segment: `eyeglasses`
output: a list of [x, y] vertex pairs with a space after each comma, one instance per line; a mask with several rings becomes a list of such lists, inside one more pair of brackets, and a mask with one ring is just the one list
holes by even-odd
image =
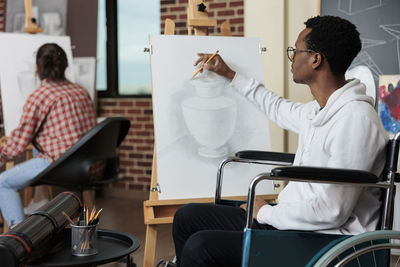
[[288, 47], [287, 50], [287, 55], [288, 59], [292, 62], [296, 54], [296, 53], [300, 52], [315, 53], [317, 52], [313, 50], [302, 50], [291, 47]]

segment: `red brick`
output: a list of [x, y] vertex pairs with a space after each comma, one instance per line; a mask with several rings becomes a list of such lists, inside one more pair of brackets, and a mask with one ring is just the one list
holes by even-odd
[[188, 2], [188, 0], [179, 0], [180, 5], [182, 3], [183, 3], [187, 4]]
[[181, 14], [180, 16], [179, 14], [179, 19], [185, 19], [186, 21], [187, 17], [187, 14]]
[[125, 113], [123, 109], [112, 109], [111, 112], [115, 114], [124, 114]]
[[175, 25], [177, 27], [186, 27], [186, 21], [184, 22], [176, 22]]
[[147, 131], [137, 131], [136, 134], [138, 136], [148, 136], [151, 134]]
[[210, 3], [209, 7], [211, 10], [217, 8], [226, 8], [226, 3]]
[[244, 10], [243, 9], [239, 9], [238, 11], [237, 9], [237, 14], [239, 15], [243, 15], [244, 14]]
[[126, 106], [130, 107], [128, 106], [133, 106], [133, 101], [128, 101], [130, 102], [126, 101], [121, 101], [117, 104], [119, 104], [119, 106], [124, 107], [128, 107]]
[[219, 17], [222, 16], [230, 16], [234, 15], [234, 10], [224, 10], [222, 11], [218, 11], [218, 13], [217, 13]]
[[187, 29], [183, 29], [185, 30], [179, 30], [177, 33], [180, 35], [184, 35], [188, 34], [188, 33]]
[[231, 20], [230, 18], [230, 23], [233, 24], [235, 24], [244, 23], [244, 19], [242, 18], [232, 18]]
[[152, 166], [152, 162], [148, 162], [140, 161], [136, 164], [139, 166], [150, 167]]
[[101, 106], [116, 106], [117, 104], [117, 102], [110, 102], [106, 101], [108, 102], [104, 101], [105, 102], [101, 101]]
[[232, 2], [228, 5], [231, 7], [244, 6], [244, 2], [242, 1], [238, 1], [236, 2]]
[[140, 107], [147, 107], [151, 106], [151, 101], [137, 101], [135, 104], [135, 106]]
[[176, 0], [160, 0], [160, 4], [161, 6], [165, 5], [174, 4], [176, 3]]
[[144, 155], [143, 154], [131, 153], [129, 154], [129, 158], [142, 159], [144, 158]]
[[164, 20], [168, 18], [174, 20], [176, 19], [176, 15], [162, 15], [161, 17], [161, 21], [166, 21]]
[[141, 110], [139, 109], [128, 109], [127, 112], [129, 114], [141, 114]]
[[179, 6], [175, 7], [172, 7], [170, 8], [170, 12], [179, 12], [186, 11], [186, 7], [184, 6]]
[[153, 149], [153, 147], [145, 146], [137, 146], [137, 150], [140, 151], [152, 151]]
[[129, 173], [132, 174], [139, 174], [140, 175], [144, 173], [144, 171], [142, 170], [136, 169], [133, 169], [129, 170]]
[[131, 128], [138, 129], [142, 129], [142, 125], [141, 124], [133, 123], [132, 125], [131, 123]]
[[141, 122], [145, 121], [148, 122], [146, 121], [151, 121], [151, 117], [147, 116], [138, 116], [137, 115], [136, 120]]

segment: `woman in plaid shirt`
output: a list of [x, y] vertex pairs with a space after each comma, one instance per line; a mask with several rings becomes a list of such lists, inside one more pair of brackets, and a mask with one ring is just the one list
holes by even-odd
[[69, 82], [65, 77], [65, 70], [68, 65], [66, 54], [61, 47], [53, 43], [49, 43], [40, 47], [36, 56], [37, 74], [42, 84], [28, 98], [23, 108], [23, 112], [18, 127], [12, 131], [6, 142], [0, 148], [0, 165], [22, 153], [31, 142], [39, 153], [36, 157], [7, 170], [0, 174], [0, 208], [4, 218], [10, 227], [24, 220], [23, 206], [18, 191], [29, 185], [33, 178], [58, 158], [76, 142], [89, 130], [96, 125], [94, 105], [87, 91], [79, 85]]

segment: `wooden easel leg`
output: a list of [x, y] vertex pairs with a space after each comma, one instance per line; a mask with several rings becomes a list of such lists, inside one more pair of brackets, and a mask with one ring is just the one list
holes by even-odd
[[153, 267], [154, 265], [156, 247], [157, 231], [157, 225], [150, 225], [148, 224], [146, 228], [146, 238], [144, 256], [144, 262], [143, 267]]
[[82, 194], [83, 196], [83, 202], [84, 202], [86, 206], [89, 210], [90, 212], [93, 209], [95, 201], [95, 190], [84, 190]]
[[29, 204], [32, 198], [33, 194], [33, 190], [31, 186], [27, 186], [29, 187], [24, 188], [24, 194], [23, 203], [24, 207], [27, 207]]

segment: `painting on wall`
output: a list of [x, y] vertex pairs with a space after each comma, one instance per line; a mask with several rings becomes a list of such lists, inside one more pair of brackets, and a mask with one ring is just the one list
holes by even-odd
[[[67, 1], [63, 0], [32, 0], [32, 10], [33, 16], [36, 20], [39, 27], [43, 29], [43, 34], [57, 36], [66, 34], [66, 25], [67, 5]], [[6, 32], [24, 32], [25, 22], [25, 11], [24, 0], [7, 0], [6, 7]]]
[[[39, 86], [40, 82], [36, 74], [36, 53], [39, 47], [46, 43], [56, 43], [63, 48], [67, 55], [68, 62], [72, 62], [72, 54], [70, 38], [66, 36], [56, 36], [38, 35], [11, 33], [0, 33], [0, 64], [0, 76], [2, 104], [5, 132], [8, 136], [12, 130], [18, 126], [19, 120], [22, 113], [23, 106], [28, 96]], [[65, 72], [66, 78], [75, 83], [74, 74], [71, 67], [68, 67]]]
[[380, 117], [382, 121], [384, 127], [387, 132], [392, 135], [400, 130], [400, 74], [398, 75], [381, 75], [379, 78], [379, 85], [378, 108]]
[[[158, 183], [160, 188], [159, 199], [174, 199], [212, 197], [215, 191], [217, 169], [222, 160], [240, 150], [270, 150], [269, 123], [267, 117], [253, 104], [232, 88], [228, 80], [206, 70], [192, 78], [197, 69], [194, 65], [198, 52], [213, 53], [217, 50], [231, 68], [263, 82], [264, 77], [259, 39], [253, 38], [230, 37], [151, 35], [150, 39], [151, 49], [151, 62], [153, 93], [153, 105]], [[271, 170], [267, 165], [259, 166], [231, 163], [224, 170], [224, 182], [221, 195], [230, 196], [247, 195], [248, 184], [257, 174]], [[274, 193], [272, 182], [268, 181], [260, 184], [258, 192], [267, 194]]]

